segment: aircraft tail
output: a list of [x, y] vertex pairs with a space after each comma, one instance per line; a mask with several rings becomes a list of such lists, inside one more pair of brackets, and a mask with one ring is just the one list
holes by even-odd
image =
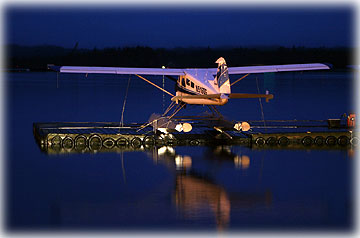
[[215, 78], [215, 83], [218, 85], [220, 93], [229, 94], [231, 93], [229, 76], [228, 71], [228, 67], [227, 67], [225, 59], [222, 57], [221, 57], [214, 63], [218, 63], [218, 67], [217, 74]]

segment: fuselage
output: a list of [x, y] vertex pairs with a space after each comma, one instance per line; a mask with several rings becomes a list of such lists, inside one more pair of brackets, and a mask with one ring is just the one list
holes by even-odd
[[188, 104], [205, 105], [223, 105], [227, 103], [228, 99], [210, 99], [190, 98], [192, 99], [186, 98], [182, 98], [180, 96], [199, 95], [203, 95], [220, 94], [219, 87], [218, 87], [213, 76], [206, 73], [200, 72], [202, 71], [193, 70], [193, 72], [182, 75], [178, 78], [176, 86], [176, 96], [179, 96], [180, 98], [179, 100], [184, 102]]

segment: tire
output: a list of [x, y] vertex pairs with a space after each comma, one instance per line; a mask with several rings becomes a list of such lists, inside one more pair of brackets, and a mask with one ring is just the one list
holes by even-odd
[[287, 136], [282, 136], [282, 137], [278, 139], [278, 144], [281, 146], [286, 146], [290, 144], [290, 142], [289, 138], [285, 137]]
[[336, 143], [337, 141], [335, 136], [328, 136], [325, 141], [328, 146], [332, 146], [336, 145]]
[[190, 141], [190, 145], [195, 146], [199, 145], [201, 143], [197, 140], [195, 139]]
[[318, 137], [315, 137], [314, 142], [315, 145], [320, 146], [324, 145], [325, 141], [324, 137], [320, 136], [316, 136]]
[[314, 141], [313, 141], [312, 137], [308, 136], [305, 136], [302, 140], [302, 144], [305, 146], [311, 146], [312, 145]]
[[91, 136], [90, 137], [88, 141], [88, 145], [90, 150], [100, 150], [102, 147], [102, 139], [99, 135], [95, 134]]
[[104, 147], [108, 149], [110, 149], [114, 147], [115, 145], [116, 144], [114, 139], [110, 138], [106, 138], [105, 140], [104, 138], [103, 145]]
[[121, 137], [117, 139], [116, 144], [118, 147], [123, 147], [128, 145], [129, 144], [128, 140], [124, 137]]
[[266, 143], [264, 138], [260, 137], [259, 137], [255, 140], [255, 144], [259, 146], [262, 146], [266, 144], [264, 143]]
[[85, 149], [87, 145], [87, 137], [83, 135], [79, 135], [75, 138], [74, 143], [74, 145], [76, 149]]
[[146, 136], [143, 140], [143, 144], [147, 146], [153, 146], [155, 145], [155, 141], [154, 137], [150, 136]]
[[68, 136], [64, 138], [62, 142], [62, 147], [65, 149], [73, 149], [74, 147], [74, 140], [70, 137]]
[[53, 137], [51, 141], [51, 144], [54, 146], [61, 145], [62, 141], [61, 137], [58, 135], [54, 137]]
[[358, 146], [360, 141], [359, 142], [359, 138], [358, 137], [354, 137], [352, 138], [351, 138], [350, 142], [352, 146]]
[[142, 144], [142, 140], [138, 137], [134, 137], [131, 141], [131, 143], [132, 147], [136, 148], [140, 148]]
[[337, 139], [337, 143], [342, 146], [345, 146], [349, 144], [350, 143], [350, 139], [346, 136], [341, 136]]
[[276, 145], [277, 143], [277, 141], [275, 137], [270, 137], [266, 139], [266, 144], [272, 146]]

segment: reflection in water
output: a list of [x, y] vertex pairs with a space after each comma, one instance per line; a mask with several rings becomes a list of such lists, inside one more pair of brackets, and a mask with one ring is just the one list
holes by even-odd
[[225, 161], [233, 161], [235, 168], [240, 169], [248, 169], [250, 165], [250, 157], [246, 155], [240, 155], [236, 154], [231, 151], [231, 146], [225, 145], [220, 145], [222, 146], [210, 147], [205, 154], [206, 159]]
[[192, 163], [192, 160], [190, 156], [185, 156], [177, 155], [175, 158], [175, 163], [177, 170], [182, 170], [186, 169], [185, 170], [190, 168]]
[[236, 156], [234, 159], [234, 163], [236, 168], [247, 169], [249, 168], [250, 164], [250, 158], [248, 156], [244, 155], [242, 156]]
[[228, 226], [230, 219], [230, 207], [231, 209], [230, 201], [226, 192], [222, 187], [192, 175], [184, 174], [180, 174], [176, 176], [175, 202], [179, 212], [183, 217], [197, 220], [215, 216], [217, 228], [221, 230]]
[[[146, 150], [139, 148], [138, 150], [144, 151], [153, 160], [154, 164], [162, 164], [175, 174], [173, 200], [177, 213], [184, 219], [198, 223], [208, 222], [211, 224], [215, 223], [218, 230], [223, 230], [230, 226], [231, 218], [231, 210], [242, 208], [250, 208], [258, 206], [259, 204], [268, 207], [272, 205], [272, 193], [269, 191], [262, 192], [256, 191], [237, 191], [229, 192], [222, 186], [216, 183], [215, 175], [208, 169], [204, 170], [202, 166], [197, 166], [197, 163], [204, 162], [217, 166], [223, 163], [232, 165], [236, 168], [244, 170], [250, 169], [251, 163], [250, 157], [241, 153], [234, 153], [231, 146], [223, 146], [208, 147], [200, 156], [193, 157], [186, 154], [178, 154], [174, 148], [170, 146], [154, 147]], [[122, 171], [124, 183], [126, 183], [125, 168], [123, 160], [124, 158], [124, 151], [120, 151], [122, 163]]]
[[[216, 223], [217, 230], [222, 230], [228, 227], [230, 223], [230, 218], [232, 203], [236, 207], [244, 207], [248, 208], [259, 204], [265, 204], [268, 208], [272, 204], [272, 193], [269, 191], [258, 193], [233, 193], [229, 194], [225, 189], [214, 181], [208, 171], [204, 172], [196, 171], [196, 167], [192, 166], [195, 161], [191, 156], [177, 154], [174, 148], [165, 146], [154, 150], [151, 154], [154, 162], [164, 164], [170, 169], [174, 169], [176, 174], [175, 184], [174, 201], [178, 214], [183, 218], [195, 221], [204, 221], [209, 219]], [[203, 158], [212, 163], [214, 161], [227, 163], [233, 161], [235, 168], [248, 169], [250, 166], [250, 156], [233, 153], [230, 146], [217, 146], [215, 147], [209, 147], [203, 155]]]

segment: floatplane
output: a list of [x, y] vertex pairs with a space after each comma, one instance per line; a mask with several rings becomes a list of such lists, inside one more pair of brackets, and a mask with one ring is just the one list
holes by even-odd
[[[224, 58], [221, 57], [215, 61], [219, 66], [216, 68], [164, 68], [135, 68], [113, 67], [60, 66], [48, 65], [49, 69], [62, 73], [102, 74], [116, 74], [135, 75], [166, 93], [170, 95], [172, 102], [161, 118], [167, 118], [167, 128], [169, 128], [169, 120], [187, 104], [194, 105], [207, 105], [215, 112], [221, 115], [215, 107], [225, 105], [230, 99], [251, 98], [265, 98], [266, 102], [274, 98], [273, 94], [262, 94], [232, 93], [230, 87], [250, 74], [261, 73], [298, 71], [315, 70], [326, 70], [331, 68], [328, 65], [320, 63], [298, 64], [258, 66], [232, 67], [228, 67]], [[175, 95], [169, 92], [147, 79], [143, 75], [158, 75], [164, 76], [176, 82]], [[245, 122], [235, 124], [234, 129], [245, 131], [251, 127]], [[186, 132], [191, 130], [191, 124], [185, 123], [175, 129]], [[245, 75], [230, 84], [229, 74]], [[171, 116], [166, 116], [175, 105], [177, 106]], [[159, 118], [153, 118], [149, 121], [159, 120]]]

